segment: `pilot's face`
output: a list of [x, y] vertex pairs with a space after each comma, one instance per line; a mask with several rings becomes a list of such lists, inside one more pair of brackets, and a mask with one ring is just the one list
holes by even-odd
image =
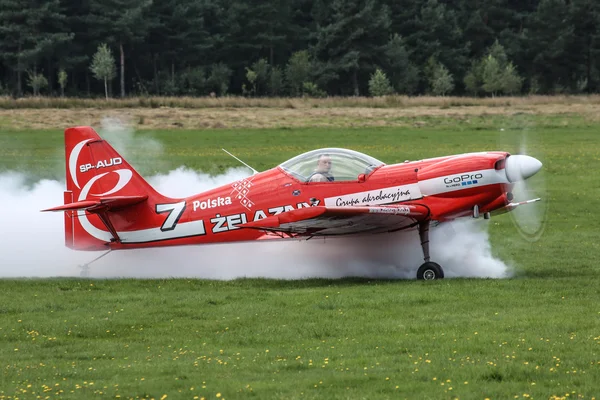
[[322, 156], [318, 161], [318, 167], [317, 167], [320, 172], [329, 172], [331, 168], [332, 164], [331, 158], [328, 156]]

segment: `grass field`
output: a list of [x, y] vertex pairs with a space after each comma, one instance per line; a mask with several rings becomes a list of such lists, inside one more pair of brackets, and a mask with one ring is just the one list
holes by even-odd
[[[600, 166], [600, 124], [578, 115], [475, 116], [469, 119], [425, 117], [426, 125], [401, 127], [195, 130], [147, 130], [135, 133], [135, 147], [128, 146], [127, 158], [143, 175], [164, 172], [181, 165], [215, 174], [238, 164], [219, 149], [224, 147], [261, 171], [304, 151], [329, 145], [363, 151], [388, 163], [463, 152], [498, 149], [516, 150], [521, 136], [526, 134], [529, 153], [542, 159], [549, 207], [544, 235], [536, 243], [523, 242], [506, 214], [490, 221], [490, 235], [495, 255], [518, 267], [513, 279], [453, 279], [431, 282], [350, 279], [289, 281], [246, 279], [226, 282], [188, 279], [160, 280], [22, 279], [0, 280], [0, 399], [59, 398], [71, 399], [92, 398], [217, 399], [248, 398], [267, 399], [314, 398], [501, 399], [600, 398], [600, 268], [597, 261], [600, 250], [600, 180], [595, 176]], [[62, 131], [14, 129], [0, 129], [0, 170], [27, 170], [33, 182], [40, 178], [63, 179]]]

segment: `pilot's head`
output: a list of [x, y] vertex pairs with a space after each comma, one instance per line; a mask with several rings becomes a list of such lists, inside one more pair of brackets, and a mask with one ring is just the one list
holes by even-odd
[[331, 170], [332, 162], [329, 154], [321, 154], [318, 159], [317, 168], [317, 172], [322, 172], [327, 173]]

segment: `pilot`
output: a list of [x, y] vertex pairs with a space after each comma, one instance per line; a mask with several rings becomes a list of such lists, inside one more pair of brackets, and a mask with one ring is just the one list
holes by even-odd
[[308, 182], [321, 182], [334, 181], [334, 177], [330, 173], [331, 168], [332, 166], [332, 162], [329, 154], [321, 154], [318, 159], [317, 163], [317, 167], [313, 173], [310, 176]]

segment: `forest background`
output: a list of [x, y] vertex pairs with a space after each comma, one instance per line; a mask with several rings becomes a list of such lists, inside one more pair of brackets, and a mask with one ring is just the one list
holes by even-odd
[[379, 96], [393, 93], [411, 95], [496, 96], [500, 95], [597, 93], [600, 88], [600, 4], [593, 0], [236, 0], [0, 0], [0, 95], [19, 97], [31, 95], [88, 97], [169, 96], [311, 96]]

